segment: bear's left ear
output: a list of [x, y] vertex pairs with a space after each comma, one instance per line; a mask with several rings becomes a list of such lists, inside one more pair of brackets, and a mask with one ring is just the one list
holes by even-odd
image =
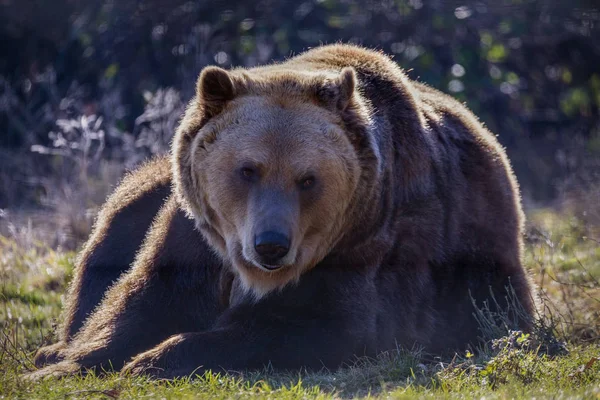
[[328, 109], [343, 111], [347, 108], [354, 94], [356, 83], [356, 78], [354, 69], [350, 67], [344, 67], [341, 71], [339, 76], [333, 79], [325, 80], [317, 89], [316, 94], [319, 101], [325, 105]]
[[220, 113], [228, 101], [233, 100], [236, 94], [236, 90], [233, 79], [228, 72], [221, 68], [213, 66], [208, 66], [202, 72], [198, 80], [196, 91], [196, 95], [201, 107], [202, 107], [206, 117], [212, 117]]

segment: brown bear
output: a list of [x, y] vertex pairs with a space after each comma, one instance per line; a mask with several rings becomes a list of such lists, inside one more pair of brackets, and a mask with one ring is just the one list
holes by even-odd
[[205, 68], [199, 77], [196, 97], [191, 100], [174, 138], [171, 159], [156, 159], [128, 176], [104, 206], [93, 233], [81, 255], [67, 301], [58, 344], [40, 349], [35, 362], [41, 368], [30, 377], [58, 376], [92, 368], [106, 368], [169, 378], [209, 369], [240, 370], [271, 366], [277, 369], [336, 368], [357, 356], [369, 356], [401, 346], [423, 346], [427, 352], [442, 353], [475, 344], [481, 334], [473, 308], [487, 303], [493, 312], [511, 313], [511, 296], [521, 305], [516, 324], [527, 330], [534, 308], [529, 281], [521, 263], [523, 217], [517, 184], [504, 151], [495, 138], [463, 105], [426, 85], [409, 80], [401, 69], [384, 54], [349, 45], [333, 45], [316, 48], [279, 64], [248, 69]]

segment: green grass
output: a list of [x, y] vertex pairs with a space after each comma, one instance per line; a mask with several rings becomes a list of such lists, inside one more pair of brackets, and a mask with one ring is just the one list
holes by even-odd
[[40, 344], [52, 342], [54, 326], [59, 315], [62, 299], [73, 269], [75, 253], [54, 251], [30, 239], [0, 237], [0, 398], [47, 399], [102, 398], [127, 398], [336, 398], [359, 397], [392, 398], [481, 398], [489, 399], [530, 398], [600, 398], [600, 252], [598, 228], [570, 215], [560, 215], [551, 211], [539, 211], [530, 215], [530, 224], [525, 257], [526, 264], [542, 292], [545, 327], [566, 344], [569, 354], [552, 356], [538, 350], [548, 344], [547, 337], [513, 333], [489, 345], [489, 350], [475, 356], [469, 353], [461, 354], [451, 359], [433, 359], [416, 351], [398, 351], [383, 355], [376, 360], [357, 360], [356, 365], [334, 372], [279, 374], [267, 371], [234, 375], [211, 374], [168, 382], [156, 382], [141, 378], [123, 378], [112, 372], [102, 378], [92, 375], [32, 383], [21, 379], [21, 374], [33, 369], [31, 357]]

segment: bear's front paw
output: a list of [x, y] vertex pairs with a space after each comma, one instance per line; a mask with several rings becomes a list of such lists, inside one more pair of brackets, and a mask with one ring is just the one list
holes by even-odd
[[36, 381], [45, 380], [53, 378], [62, 378], [68, 376], [73, 375], [82, 371], [81, 365], [70, 361], [63, 361], [56, 364], [50, 365], [38, 370], [31, 372], [27, 374], [23, 375], [23, 379], [31, 381]]
[[37, 368], [41, 368], [47, 365], [51, 364], [55, 364], [63, 360], [64, 356], [61, 352], [68, 346], [63, 342], [58, 342], [58, 343], [40, 348], [36, 353], [34, 357], [34, 364]]
[[140, 354], [135, 357], [121, 369], [121, 376], [139, 376], [144, 375], [152, 378], [159, 379], [165, 377], [165, 363], [158, 348], [153, 349]]
[[180, 367], [185, 364], [183, 355], [180, 346], [185, 339], [185, 335], [176, 335], [167, 340], [154, 348], [136, 356], [130, 362], [125, 365], [121, 371], [121, 375], [128, 376], [137, 376], [144, 375], [156, 379], [171, 379], [188, 375], [189, 374]]

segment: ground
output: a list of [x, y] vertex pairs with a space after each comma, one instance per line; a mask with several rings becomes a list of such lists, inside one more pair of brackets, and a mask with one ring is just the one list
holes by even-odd
[[10, 234], [0, 238], [0, 398], [46, 399], [51, 398], [247, 398], [338, 398], [355, 397], [398, 398], [600, 398], [600, 223], [588, 214], [571, 210], [538, 210], [528, 213], [529, 221], [525, 264], [542, 290], [543, 322], [532, 336], [514, 332], [493, 343], [489, 343], [484, 351], [475, 356], [469, 353], [457, 355], [454, 359], [432, 359], [416, 351], [399, 351], [381, 356], [378, 360], [358, 360], [356, 365], [336, 372], [302, 373], [283, 375], [265, 371], [234, 376], [212, 374], [171, 382], [152, 382], [143, 378], [124, 378], [111, 373], [106, 377], [87, 376], [33, 383], [22, 380], [19, 376], [32, 368], [32, 355], [42, 343], [50, 343], [61, 305], [62, 297], [72, 273], [76, 252], [56, 251], [37, 241], [35, 232], [25, 228], [9, 230]]

